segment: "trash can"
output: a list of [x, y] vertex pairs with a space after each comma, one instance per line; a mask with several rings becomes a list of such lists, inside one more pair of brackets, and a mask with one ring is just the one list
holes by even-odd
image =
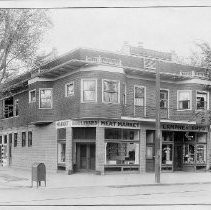
[[46, 185], [46, 168], [44, 163], [33, 163], [32, 168], [32, 188], [33, 186], [33, 181], [36, 181], [37, 183], [37, 188], [39, 184], [40, 187], [41, 185], [41, 181], [44, 181], [45, 183], [45, 187]]

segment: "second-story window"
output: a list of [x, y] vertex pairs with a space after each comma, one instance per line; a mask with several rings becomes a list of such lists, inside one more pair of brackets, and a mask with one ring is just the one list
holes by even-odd
[[39, 106], [40, 104], [39, 108], [46, 109], [51, 109], [52, 107], [52, 89], [40, 89], [39, 100], [40, 98], [39, 102], [40, 100]]
[[36, 90], [31, 90], [33, 91], [29, 91], [29, 103], [37, 102], [36, 101]]
[[14, 116], [14, 112], [13, 114], [14, 110], [14, 106], [13, 102], [14, 104], [13, 97], [9, 97], [11, 98], [6, 98], [4, 101], [4, 116], [5, 118], [9, 118]]
[[14, 116], [18, 116], [19, 114], [19, 101], [17, 98], [14, 102]]
[[134, 89], [134, 105], [137, 106], [144, 106], [145, 94], [145, 87], [139, 86], [135, 86]]
[[103, 80], [103, 102], [110, 103], [119, 103], [119, 81], [111, 80]]
[[97, 88], [97, 80], [93, 79], [83, 79], [82, 82], [82, 102], [96, 102], [97, 100], [97, 90], [96, 92]]
[[32, 145], [32, 131], [29, 131], [28, 134], [28, 147], [31, 147]]
[[189, 90], [179, 90], [178, 93], [178, 109], [180, 110], [184, 110], [191, 109], [191, 91]]
[[68, 97], [75, 95], [74, 94], [74, 82], [72, 82], [65, 85], [65, 96]]
[[166, 90], [160, 90], [160, 108], [166, 109], [167, 107], [168, 109], [168, 91]]
[[126, 90], [126, 85], [127, 84], [123, 83], [123, 103], [125, 106], [126, 102], [126, 93], [127, 95]]
[[207, 100], [208, 102], [207, 98], [208, 94], [205, 92], [197, 91], [196, 99], [197, 105], [197, 109], [207, 109]]

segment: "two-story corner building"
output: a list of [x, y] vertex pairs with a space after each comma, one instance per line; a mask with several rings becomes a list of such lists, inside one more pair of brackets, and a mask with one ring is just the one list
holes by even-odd
[[93, 171], [99, 174], [114, 172], [145, 172], [154, 170], [154, 146], [156, 105], [155, 100], [155, 60], [160, 59], [160, 69], [161, 85], [160, 96], [162, 141], [161, 152], [162, 156], [161, 163], [163, 171], [193, 171], [210, 169], [210, 138], [209, 128], [206, 123], [197, 124], [197, 119], [210, 108], [210, 94], [209, 87], [211, 83], [207, 78], [205, 69], [177, 64], [172, 62], [169, 53], [161, 53], [139, 47], [127, 47], [122, 52], [118, 53], [79, 48], [43, 64], [38, 68], [24, 74], [6, 83], [1, 86], [0, 147], [2, 165], [8, 165], [12, 167], [30, 168], [34, 162], [43, 162], [49, 171], [65, 170], [69, 173], [84, 171]]

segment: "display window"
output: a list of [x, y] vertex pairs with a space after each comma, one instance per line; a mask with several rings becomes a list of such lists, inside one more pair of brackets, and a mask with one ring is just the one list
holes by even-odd
[[64, 143], [58, 143], [58, 163], [65, 163], [66, 148], [66, 144]]
[[173, 145], [171, 144], [163, 144], [162, 147], [162, 164], [172, 165], [173, 161]]
[[183, 163], [186, 164], [194, 164], [195, 162], [195, 148], [194, 144], [185, 144], [184, 147], [183, 156], [184, 154], [184, 159]]
[[138, 164], [139, 162], [139, 145], [138, 143], [134, 143], [126, 142], [125, 143], [121, 142], [122, 143], [107, 142], [106, 145], [106, 164], [118, 165], [119, 164]]
[[199, 164], [206, 164], [206, 145], [204, 144], [198, 144], [196, 147], [196, 163]]

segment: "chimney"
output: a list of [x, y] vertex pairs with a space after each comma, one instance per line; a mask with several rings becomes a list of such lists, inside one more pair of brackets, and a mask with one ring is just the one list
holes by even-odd
[[121, 49], [121, 53], [123, 54], [130, 55], [130, 46], [128, 41], [124, 41], [123, 45]]

